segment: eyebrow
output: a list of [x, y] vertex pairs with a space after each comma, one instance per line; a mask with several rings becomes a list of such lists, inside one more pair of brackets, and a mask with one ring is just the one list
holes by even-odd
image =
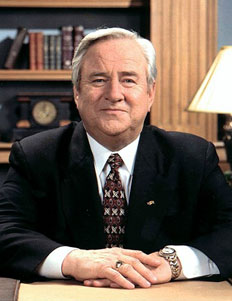
[[138, 77], [138, 73], [137, 73], [133, 71], [124, 71], [120, 73], [124, 76], [129, 76]]
[[103, 72], [93, 72], [89, 74], [89, 77], [94, 77], [103, 76], [107, 76], [107, 73]]
[[[93, 72], [89, 74], [90, 79], [92, 77], [98, 77], [102, 76], [105, 77], [109, 77], [109, 75], [105, 72]], [[136, 72], [132, 71], [123, 71], [118, 73], [120, 73], [120, 75], [125, 76], [129, 76], [138, 77], [138, 74]]]

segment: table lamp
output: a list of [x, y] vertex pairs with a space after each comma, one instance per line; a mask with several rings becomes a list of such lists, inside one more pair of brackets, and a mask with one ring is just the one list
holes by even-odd
[[224, 133], [223, 141], [224, 141], [228, 161], [232, 170], [232, 46], [223, 46], [220, 50], [215, 59], [211, 67], [198, 90], [187, 109], [187, 111], [198, 112], [205, 112], [222, 114], [226, 114], [226, 122], [223, 127]]

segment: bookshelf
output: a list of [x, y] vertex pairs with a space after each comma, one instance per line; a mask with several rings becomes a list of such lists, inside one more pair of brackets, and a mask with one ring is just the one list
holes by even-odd
[[69, 70], [0, 70], [0, 81], [52, 81], [70, 81], [71, 79], [71, 71]]
[[90, 8], [95, 7], [95, 8], [99, 7], [100, 8], [121, 8], [138, 7], [142, 7], [147, 1], [147, 3], [150, 1], [138, 0], [83, 0], [66, 0], [68, 1], [60, 0], [39, 0], [41, 1], [33, 0], [8, 0], [4, 1], [0, 1], [0, 7], [42, 7], [46, 8], [50, 7], [77, 8]]

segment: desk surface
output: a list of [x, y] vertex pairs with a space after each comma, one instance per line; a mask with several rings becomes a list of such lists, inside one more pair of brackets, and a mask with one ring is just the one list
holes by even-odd
[[101, 288], [85, 287], [73, 281], [52, 281], [44, 283], [38, 282], [30, 284], [21, 284], [19, 291], [18, 301], [67, 301], [94, 301], [98, 300], [105, 301], [112, 301], [116, 300], [125, 301], [168, 301], [172, 300], [179, 301], [225, 301], [232, 301], [232, 287], [230, 283], [226, 281], [222, 282], [187, 281], [178, 281], [160, 285], [155, 285], [150, 288], [146, 289], [137, 288], [132, 290], [105, 288]]

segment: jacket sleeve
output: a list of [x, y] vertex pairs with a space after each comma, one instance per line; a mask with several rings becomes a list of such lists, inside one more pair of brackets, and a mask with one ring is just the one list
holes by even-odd
[[13, 145], [10, 157], [10, 168], [7, 177], [0, 190], [0, 272], [1, 276], [11, 277], [27, 281], [31, 281], [37, 278], [36, 268], [47, 255], [53, 250], [62, 245], [45, 236], [39, 231], [38, 216], [38, 205], [36, 199], [36, 192], [31, 178], [30, 169], [27, 162], [26, 157], [19, 142], [17, 142]]
[[228, 277], [232, 275], [232, 199], [232, 190], [227, 183], [223, 174], [218, 165], [218, 158], [215, 149], [211, 143], [208, 143], [204, 166], [204, 172], [201, 183], [201, 188], [199, 194], [198, 207], [195, 224], [196, 230], [195, 228], [196, 237], [188, 244], [200, 250], [210, 258], [218, 267], [223, 278]]

